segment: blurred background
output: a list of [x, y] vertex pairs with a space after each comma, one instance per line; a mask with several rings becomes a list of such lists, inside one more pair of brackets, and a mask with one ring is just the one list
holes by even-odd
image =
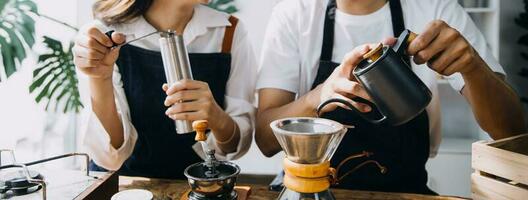
[[[84, 85], [79, 85], [71, 60], [70, 46], [78, 28], [92, 20], [91, 7], [94, 0], [0, 0], [0, 42], [2, 61], [0, 66], [0, 149], [15, 149], [17, 161], [23, 162], [68, 152], [81, 151], [78, 132], [82, 115], [77, 112], [88, 99], [79, 96], [78, 90], [86, 89]], [[469, 107], [463, 98], [449, 86], [445, 80], [439, 80], [442, 110], [443, 142], [435, 158], [430, 159], [428, 166], [430, 175], [429, 184], [431, 188], [441, 194], [464, 196], [470, 196], [471, 150], [471, 143], [488, 137], [477, 125]], [[486, 37], [490, 47], [508, 74], [508, 80], [520, 96], [528, 97], [528, 56], [527, 52], [528, 38], [528, 18], [526, 1], [518, 0], [460, 0], [459, 3], [464, 6]], [[279, 0], [214, 0], [211, 5], [227, 12], [232, 12], [242, 20], [248, 28], [256, 53], [260, 55], [261, 42], [271, 10]], [[281, 170], [280, 163], [283, 153], [271, 158], [265, 158], [254, 143], [248, 154], [236, 162], [242, 169], [242, 173], [260, 176], [268, 179]], [[77, 163], [74, 160], [54, 163], [54, 167], [78, 167]]]

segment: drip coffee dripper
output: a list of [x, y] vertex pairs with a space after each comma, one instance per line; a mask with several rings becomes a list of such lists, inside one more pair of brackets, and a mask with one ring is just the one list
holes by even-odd
[[[353, 128], [353, 126], [346, 126], [332, 120], [320, 118], [300, 117], [281, 119], [272, 122], [270, 125], [275, 136], [286, 155], [283, 161], [283, 165], [285, 174], [283, 180], [284, 188], [277, 199], [282, 200], [334, 200], [335, 198], [329, 189], [331, 185], [338, 184], [339, 180], [353, 172], [364, 165], [373, 163], [379, 168], [381, 173], [385, 173], [387, 169], [374, 160], [369, 160], [362, 163], [357, 166], [352, 170], [339, 177], [339, 168], [345, 163], [353, 159], [361, 157], [369, 157], [373, 153], [364, 152], [351, 156], [344, 160], [335, 169], [330, 166], [330, 161], [332, 157], [349, 128]], [[323, 104], [317, 108], [318, 112], [327, 104]]]

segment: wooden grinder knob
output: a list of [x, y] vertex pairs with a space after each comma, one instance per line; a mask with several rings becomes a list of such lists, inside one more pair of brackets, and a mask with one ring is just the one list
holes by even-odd
[[208, 121], [206, 120], [197, 120], [192, 123], [192, 126], [193, 128], [196, 132], [195, 140], [198, 141], [206, 141], [207, 139], [206, 132], [208, 128]]

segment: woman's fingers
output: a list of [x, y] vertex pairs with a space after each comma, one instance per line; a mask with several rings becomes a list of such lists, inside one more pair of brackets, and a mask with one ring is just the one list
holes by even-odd
[[75, 57], [74, 60], [75, 65], [80, 68], [96, 68], [101, 62], [100, 60], [86, 59], [88, 58], [79, 57]]
[[124, 34], [120, 33], [114, 32], [111, 37], [112, 37], [112, 41], [116, 43], [117, 44], [121, 44], [125, 42], [126, 40], [126, 38]]
[[167, 115], [171, 115], [180, 113], [189, 112], [193, 112], [201, 110], [201, 109], [203, 105], [203, 101], [189, 101], [191, 102], [186, 102], [178, 103], [174, 104], [166, 110], [165, 114]]
[[185, 79], [177, 82], [169, 87], [167, 91], [166, 92], [167, 95], [171, 95], [179, 91], [186, 90], [194, 90], [204, 88], [209, 86], [204, 82], [192, 80]]
[[109, 48], [113, 46], [113, 42], [112, 41], [108, 36], [103, 33], [98, 29], [95, 27], [90, 27], [86, 32], [88, 36], [96, 40], [101, 44]]
[[177, 103], [184, 102], [193, 101], [205, 96], [206, 94], [204, 91], [200, 90], [181, 90], [183, 91], [179, 91], [171, 95], [167, 96], [167, 97], [164, 102], [164, 104], [165, 106], [169, 106]]
[[167, 83], [165, 83], [162, 85], [162, 89], [165, 93], [167, 91], [169, 87]]
[[208, 115], [204, 112], [206, 111], [198, 111], [194, 112], [188, 112], [173, 114], [168, 115], [168, 117], [174, 120], [186, 120], [191, 121], [202, 120], [206, 120], [208, 119]]
[[75, 45], [77, 46], [74, 46], [72, 50], [77, 57], [87, 58], [85, 59], [99, 60], [103, 59], [105, 55], [99, 51], [86, 48], [79, 46]]
[[75, 42], [76, 46], [85, 47], [83, 48], [91, 49], [95, 50], [103, 54], [107, 54], [109, 52], [109, 48], [102, 44], [94, 38], [91, 37], [87, 35], [80, 34], [76, 37]]

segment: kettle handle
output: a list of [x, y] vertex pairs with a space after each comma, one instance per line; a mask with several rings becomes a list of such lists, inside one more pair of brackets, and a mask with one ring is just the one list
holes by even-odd
[[[363, 113], [356, 108], [350, 103], [347, 101], [343, 99], [337, 98], [332, 98], [325, 101], [318, 106], [316, 112], [317, 112], [317, 116], [320, 117], [322, 109], [326, 106], [332, 103], [341, 103], [343, 104], [355, 112], [360, 116], [366, 120], [373, 124], [380, 124], [384, 122], [387, 118], [386, 116], [381, 113], [380, 113], [383, 117], [380, 119], [373, 119], [369, 118]], [[355, 99], [354, 97], [354, 101], [361, 103], [368, 104], [371, 108], [375, 108], [375, 105], [371, 102], [367, 100], [360, 97], [356, 97]]]

